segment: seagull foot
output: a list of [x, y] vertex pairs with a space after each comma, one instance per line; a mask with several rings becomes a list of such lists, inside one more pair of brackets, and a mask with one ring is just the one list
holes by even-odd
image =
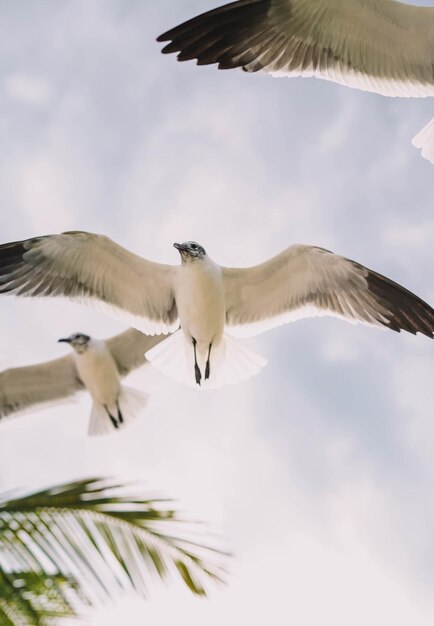
[[209, 347], [208, 354], [205, 371], [205, 380], [208, 380], [210, 376], [210, 355], [212, 344], [210, 344]]
[[201, 383], [202, 375], [199, 367], [197, 363], [195, 365], [195, 378], [196, 382], [200, 387]]
[[109, 413], [109, 417], [115, 429], [119, 429], [119, 422], [110, 414]]
[[192, 336], [192, 340], [194, 352], [195, 372], [195, 378], [196, 382], [200, 387], [201, 383], [202, 375], [199, 367], [197, 361], [197, 354], [196, 349], [197, 343], [196, 339]]
[[118, 403], [117, 404], [118, 418], [118, 422], [119, 424], [123, 424], [124, 423], [124, 419]]
[[[111, 422], [115, 429], [119, 429], [120, 423], [122, 423], [123, 419], [118, 421], [114, 416], [112, 416], [108, 409], [108, 408], [105, 404], [104, 407]], [[118, 411], [120, 414], [119, 408], [118, 406]]]

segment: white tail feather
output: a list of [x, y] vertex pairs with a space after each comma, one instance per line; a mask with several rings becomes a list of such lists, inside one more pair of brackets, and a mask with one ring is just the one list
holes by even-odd
[[434, 117], [418, 134], [413, 137], [412, 142], [413, 146], [421, 150], [422, 157], [434, 164]]
[[[122, 385], [118, 401], [120, 410], [123, 418], [123, 422], [118, 424], [118, 429], [114, 426], [104, 406], [93, 402], [88, 431], [88, 436], [98, 436], [108, 434], [112, 434], [128, 426], [138, 415], [146, 404], [148, 399], [148, 395], [140, 391]], [[111, 414], [116, 418], [118, 413], [116, 406], [109, 408]]]
[[[258, 373], [266, 363], [266, 359], [249, 350], [236, 340], [225, 335], [219, 345], [211, 347], [210, 370], [210, 376], [208, 380], [204, 380], [205, 365], [201, 362], [202, 379], [200, 389], [213, 389], [228, 384], [235, 384], [245, 380]], [[193, 347], [184, 336], [183, 332], [179, 330], [150, 350], [145, 355], [155, 368], [175, 380], [194, 387], [198, 387], [195, 380]]]

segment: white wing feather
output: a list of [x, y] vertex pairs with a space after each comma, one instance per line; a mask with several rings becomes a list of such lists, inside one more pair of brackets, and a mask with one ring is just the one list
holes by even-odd
[[199, 64], [218, 63], [221, 69], [241, 67], [248, 71], [263, 71], [276, 75], [315, 77], [388, 96], [419, 97], [434, 95], [434, 8], [411, 6], [392, 0], [241, 0], [207, 12], [161, 35], [159, 41], [171, 41], [162, 52], [179, 52], [179, 60], [197, 59]]
[[262, 264], [249, 268], [222, 268], [226, 301], [226, 332], [238, 336], [250, 336], [280, 325], [302, 318], [329, 315], [355, 323], [362, 323], [378, 326], [385, 326], [397, 331], [404, 330], [413, 333], [420, 332], [432, 338], [434, 329], [434, 310], [419, 298], [393, 281], [348, 259], [317, 247], [295, 245]]
[[434, 164], [434, 118], [413, 138], [412, 143], [416, 148], [421, 149], [422, 156], [433, 164]]
[[133, 328], [131, 328], [123, 332], [106, 340], [106, 345], [113, 357], [117, 366], [118, 371], [121, 376], [125, 376], [134, 369], [143, 366], [147, 361], [145, 354], [146, 352], [167, 338], [164, 335], [154, 336], [147, 335]]
[[[172, 29], [159, 37], [159, 41], [171, 41], [162, 51], [166, 53], [177, 52], [179, 61], [194, 59], [201, 65], [217, 63], [220, 69], [242, 68], [250, 72], [263, 71], [278, 77], [316, 77], [346, 86], [387, 96], [420, 97], [434, 96], [434, 7], [413, 6], [393, 0], [240, 0], [207, 12]], [[414, 146], [422, 148], [423, 157], [434, 163], [434, 131], [422, 141], [426, 128], [413, 139]]]
[[77, 393], [84, 390], [83, 384], [78, 377], [77, 371], [71, 354], [67, 356], [44, 363], [29, 366], [13, 368], [0, 372], [0, 420], [4, 417], [21, 414], [27, 412], [31, 409], [40, 409], [67, 402]]
[[46, 236], [0, 246], [0, 292], [32, 297], [49, 296], [63, 296], [90, 304], [109, 313], [148, 334], [168, 333], [178, 328], [178, 319], [172, 284], [173, 267], [148, 261], [128, 251], [106, 237], [84, 232], [71, 232], [58, 235]]

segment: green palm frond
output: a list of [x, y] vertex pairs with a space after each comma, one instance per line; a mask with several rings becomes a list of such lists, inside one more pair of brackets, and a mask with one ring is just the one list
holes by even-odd
[[53, 576], [48, 576], [42, 573], [24, 572], [8, 572], [0, 569], [0, 625], [5, 626], [51, 626], [59, 623], [60, 619], [67, 618], [71, 619], [84, 612], [89, 605], [76, 583], [59, 575]]
[[[145, 598], [156, 580], [169, 579], [182, 581], [194, 594], [206, 595], [211, 582], [223, 582], [226, 574], [223, 564], [227, 555], [213, 545], [204, 545], [201, 525], [183, 520], [175, 511], [170, 500], [146, 494], [142, 488], [134, 488], [97, 478], [93, 478], [60, 485], [22, 496], [0, 498], [0, 574], [5, 580], [3, 598], [0, 592], [0, 613], [8, 603], [7, 580], [18, 577], [32, 583], [33, 592], [48, 579], [59, 609], [74, 614], [74, 603], [71, 599], [71, 589], [77, 591], [75, 600], [80, 606], [97, 604], [133, 591]], [[45, 618], [45, 622], [22, 622], [26, 624], [45, 625], [50, 623]], [[25, 611], [33, 610], [34, 602], [27, 602]], [[38, 595], [47, 599], [46, 589], [39, 587], [43, 592]], [[16, 591], [15, 584], [9, 587], [9, 595]], [[0, 623], [8, 624], [8, 614]], [[11, 621], [15, 626], [21, 622]]]

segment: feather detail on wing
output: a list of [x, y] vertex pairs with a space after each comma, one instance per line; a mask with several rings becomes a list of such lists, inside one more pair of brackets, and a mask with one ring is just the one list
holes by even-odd
[[239, 67], [252, 72], [263, 70], [274, 75], [317, 77], [348, 86], [389, 96], [420, 97], [434, 95], [434, 7], [411, 6], [391, 0], [241, 0], [220, 7], [190, 20], [161, 35], [157, 40], [171, 42], [163, 49], [164, 53], [178, 52], [179, 61], [197, 59], [198, 65], [217, 64], [221, 70]]
[[415, 334], [419, 332], [432, 338], [434, 330], [434, 310], [417, 296], [389, 279], [357, 263], [318, 247], [294, 245], [275, 257], [258, 266], [242, 269], [223, 268], [223, 276], [226, 298], [226, 332], [236, 336], [250, 336], [280, 325], [302, 318], [329, 315], [352, 322], [387, 327], [398, 332], [402, 330]]
[[39, 409], [65, 402], [77, 393], [84, 389], [83, 385], [78, 376], [74, 362], [70, 354], [66, 356], [41, 364], [8, 369], [0, 373], [0, 420], [6, 416], [20, 414], [31, 409]]
[[63, 234], [39, 237], [0, 246], [0, 293], [8, 293], [19, 296], [41, 297], [46, 296], [64, 296], [77, 301], [83, 301], [104, 310], [149, 334], [168, 333], [178, 327], [178, 318], [172, 286], [173, 267], [151, 262], [131, 253], [106, 237], [83, 232], [69, 232]]
[[121, 376], [125, 376], [133, 370], [147, 363], [145, 352], [149, 350], [168, 337], [162, 335], [154, 336], [150, 336], [132, 328], [106, 340], [106, 345], [113, 357], [117, 366], [118, 371]]

